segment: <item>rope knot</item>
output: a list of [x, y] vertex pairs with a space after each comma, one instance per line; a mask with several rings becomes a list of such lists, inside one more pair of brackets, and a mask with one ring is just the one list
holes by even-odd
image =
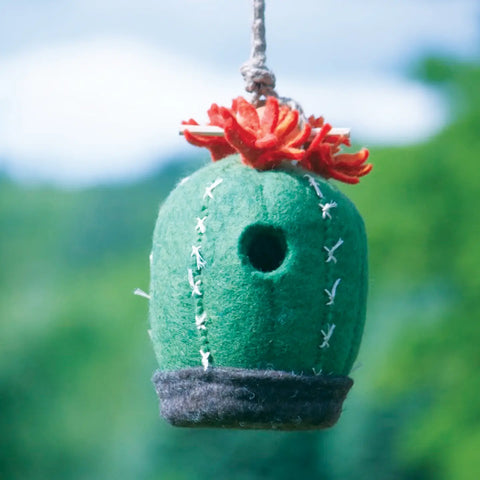
[[244, 79], [246, 91], [254, 95], [254, 103], [258, 103], [260, 97], [265, 96], [263, 97], [272, 96], [277, 97], [277, 93], [275, 91], [275, 85], [276, 81], [274, 73], [265, 65], [253, 59], [248, 61], [241, 67], [240, 71]]

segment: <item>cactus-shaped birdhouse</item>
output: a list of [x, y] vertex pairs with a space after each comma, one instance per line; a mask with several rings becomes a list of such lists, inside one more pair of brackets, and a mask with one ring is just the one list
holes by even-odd
[[223, 135], [216, 137], [190, 132], [197, 122], [187, 121], [185, 136], [192, 144], [208, 147], [214, 161], [181, 182], [161, 206], [154, 233], [151, 267], [150, 305], [150, 334], [159, 366], [154, 378], [162, 415], [174, 425], [247, 428], [300, 429], [325, 428], [333, 425], [339, 417], [344, 399], [353, 382], [348, 376], [358, 352], [365, 318], [367, 287], [367, 246], [363, 221], [353, 203], [329, 182], [329, 178], [355, 183], [370, 170], [365, 149], [355, 154], [341, 153], [341, 146], [350, 144], [347, 137], [336, 133], [320, 118], [300, 119], [298, 111], [269, 96], [260, 109], [241, 98], [235, 99], [231, 108], [212, 106], [209, 112], [210, 126], [223, 129]]

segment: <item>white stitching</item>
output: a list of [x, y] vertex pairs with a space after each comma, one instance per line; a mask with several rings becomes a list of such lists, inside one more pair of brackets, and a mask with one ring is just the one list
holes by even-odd
[[328, 202], [324, 204], [320, 203], [319, 204], [322, 210], [322, 218], [324, 219], [328, 217], [330, 219], [332, 218], [330, 212], [331, 209], [337, 207], [337, 203], [334, 201], [332, 202]]
[[198, 330], [206, 330], [206, 326], [204, 325], [207, 319], [207, 317], [206, 312], [204, 312], [200, 315], [196, 315], [195, 318], [195, 322]]
[[352, 373], [357, 370], [363, 367], [363, 364], [360, 362], [356, 362], [353, 366], [351, 370], [350, 369], [350, 373]]
[[326, 259], [326, 263], [328, 263], [333, 260], [334, 263], [337, 263], [337, 260], [334, 255], [335, 250], [337, 249], [344, 243], [342, 239], [340, 237], [339, 239], [335, 245], [331, 248], [329, 248], [325, 246], [324, 247], [328, 254], [328, 258]]
[[332, 290], [330, 291], [326, 289], [324, 289], [325, 293], [328, 295], [329, 299], [329, 301], [325, 304], [328, 305], [333, 305], [336, 294], [336, 290], [341, 280], [342, 279], [338, 278], [333, 285]]
[[323, 195], [318, 184], [313, 176], [307, 174], [303, 176], [308, 179], [309, 185], [314, 189], [316, 193], [319, 198], [323, 198]]
[[206, 232], [206, 228], [204, 223], [207, 217], [205, 215], [203, 218], [199, 218], [199, 217], [196, 218], [197, 222], [195, 229], [195, 231], [199, 231], [202, 235], [203, 234]]
[[[200, 253], [202, 240], [202, 236], [206, 231], [205, 221], [207, 218], [207, 214], [202, 218], [196, 217], [195, 233], [197, 231], [197, 242], [201, 244], [197, 246], [192, 245], [191, 257], [195, 257], [198, 274], [196, 282], [194, 279], [193, 270], [188, 268], [188, 278], [190, 286], [192, 289], [192, 296], [203, 296], [200, 290], [201, 280], [199, 277], [201, 274], [201, 269], [205, 267], [207, 263]], [[207, 328], [205, 324], [207, 320], [207, 314], [203, 309], [203, 305], [198, 299], [195, 303], [196, 314], [195, 315], [195, 324], [198, 330], [203, 332], [201, 336], [204, 347], [200, 349], [201, 359], [201, 364], [206, 371], [209, 366], [211, 354], [208, 347], [207, 332]], [[223, 178], [218, 178], [205, 188], [203, 199], [204, 201], [208, 196], [211, 200], [214, 198], [212, 193], [215, 188], [223, 182]], [[202, 211], [208, 214], [208, 201], [203, 204]], [[205, 352], [203, 348], [207, 350]]]
[[328, 329], [326, 333], [324, 330], [320, 330], [323, 336], [323, 342], [320, 346], [322, 349], [326, 347], [330, 347], [329, 342], [333, 334], [333, 332], [335, 328], [335, 324], [330, 325], [328, 324], [327, 323], [327, 327]]
[[207, 370], [209, 365], [209, 361], [208, 359], [210, 355], [210, 352], [204, 352], [203, 349], [200, 349], [200, 353], [202, 357], [201, 362], [203, 367], [205, 371]]
[[192, 248], [191, 257], [195, 256], [196, 260], [197, 270], [200, 270], [206, 266], [206, 262], [203, 258], [200, 253], [201, 246], [192, 246]]
[[150, 300], [151, 296], [139, 288], [136, 288], [133, 293], [135, 295], [143, 297]]
[[212, 191], [219, 185], [223, 182], [223, 179], [221, 178], [217, 178], [210, 186], [206, 187], [205, 192], [203, 198], [204, 200], [207, 196], [210, 197], [212, 200], [213, 198]]
[[199, 288], [201, 284], [201, 279], [194, 281], [192, 269], [188, 269], [188, 279], [190, 286], [192, 289], [192, 296], [196, 295], [201, 296], [202, 296], [202, 294]]

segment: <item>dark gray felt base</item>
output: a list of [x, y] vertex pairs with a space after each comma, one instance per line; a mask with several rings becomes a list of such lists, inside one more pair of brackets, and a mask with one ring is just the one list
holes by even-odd
[[152, 379], [160, 401], [160, 413], [171, 425], [187, 427], [210, 427], [294, 430], [323, 429], [333, 426], [341, 415], [343, 401], [354, 382], [349, 377], [341, 376], [313, 375], [309, 376], [294, 374], [282, 371], [241, 369], [237, 368], [210, 368], [205, 372], [202, 367], [169, 371], [157, 371]]

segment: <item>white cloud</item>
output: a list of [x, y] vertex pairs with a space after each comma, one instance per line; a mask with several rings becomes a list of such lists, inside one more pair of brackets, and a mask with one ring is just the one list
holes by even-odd
[[[211, 102], [229, 105], [232, 97], [243, 93], [242, 80], [236, 71], [230, 76], [209, 70], [198, 64], [141, 43], [115, 38], [97, 38], [91, 40], [34, 50], [10, 59], [0, 60], [0, 158], [4, 158], [6, 169], [18, 178], [47, 180], [59, 183], [83, 185], [103, 181], [132, 178], [147, 171], [177, 150], [188, 148], [177, 132], [179, 121], [193, 117], [202, 121]], [[282, 79], [280, 93], [294, 97], [304, 106], [307, 113], [322, 114], [335, 126], [353, 126], [355, 138], [370, 142], [401, 142], [419, 140], [439, 128], [444, 120], [442, 102], [423, 86], [392, 79], [375, 77], [348, 81], [332, 78], [323, 78], [320, 86], [299, 78]]]
[[7, 168], [17, 176], [49, 178], [78, 183], [127, 177], [144, 171], [157, 161], [158, 157], [182, 144], [178, 137], [177, 126], [191, 112], [198, 115], [203, 98], [228, 97], [221, 79], [195, 65], [145, 46], [121, 40], [99, 39], [34, 51], [9, 61], [2, 62], [0, 68], [3, 73], [0, 88], [0, 155], [7, 159]]

